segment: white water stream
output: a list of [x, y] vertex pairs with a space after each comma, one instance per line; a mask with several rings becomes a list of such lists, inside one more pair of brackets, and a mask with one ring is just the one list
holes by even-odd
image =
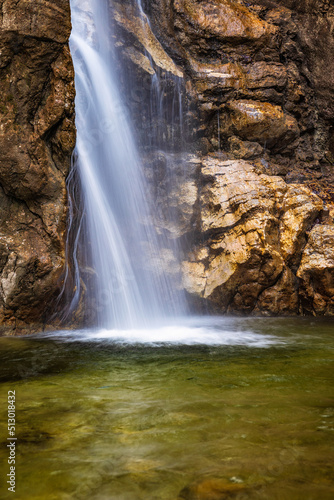
[[96, 326], [107, 328], [123, 328], [144, 327], [152, 320], [166, 316], [167, 303], [180, 312], [180, 297], [173, 299], [174, 292], [167, 275], [161, 272], [163, 265], [161, 254], [161, 244], [150, 221], [153, 209], [145, 180], [125, 108], [121, 99], [115, 68], [116, 62], [112, 42], [108, 0], [71, 0], [72, 26], [70, 45], [75, 70], [77, 143], [75, 154], [75, 167], [78, 173], [84, 217], [81, 225], [86, 247], [86, 265], [93, 269], [92, 289], [85, 292], [86, 297], [93, 294], [97, 315]]

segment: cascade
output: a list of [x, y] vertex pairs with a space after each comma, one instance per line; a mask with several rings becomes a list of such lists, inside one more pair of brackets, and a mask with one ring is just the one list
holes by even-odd
[[[84, 292], [86, 308], [94, 309], [95, 326], [110, 328], [132, 328], [136, 326], [146, 326], [150, 321], [165, 317], [169, 314], [181, 314], [184, 310], [182, 294], [175, 290], [168, 274], [161, 271], [164, 265], [161, 250], [168, 248], [168, 240], [157, 233], [152, 223], [152, 214], [154, 210], [126, 108], [122, 100], [115, 68], [117, 63], [112, 44], [109, 2], [98, 0], [85, 1], [71, 0], [72, 26], [70, 45], [75, 70], [77, 143], [74, 155], [73, 169], [69, 184], [70, 193], [79, 185], [82, 218], [72, 243], [74, 267], [77, 271], [75, 280], [76, 288], [73, 308], [78, 302], [83, 280], [86, 284]], [[79, 273], [89, 275], [89, 280], [80, 278]], [[158, 89], [158, 83], [153, 79], [154, 88]], [[155, 89], [155, 97], [159, 100], [159, 93]]]

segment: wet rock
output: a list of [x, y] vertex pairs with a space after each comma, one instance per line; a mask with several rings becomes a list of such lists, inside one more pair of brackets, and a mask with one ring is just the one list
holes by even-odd
[[152, 75], [152, 66], [147, 56], [149, 56], [157, 67], [166, 71], [177, 77], [182, 78], [183, 74], [182, 70], [177, 66], [169, 55], [165, 51], [152, 31], [149, 23], [139, 18], [138, 12], [129, 4], [122, 4], [115, 2], [113, 12], [113, 16], [116, 22], [124, 28], [129, 33], [133, 35], [140, 44], [146, 53], [145, 55], [132, 47], [125, 48], [125, 55], [129, 57], [133, 62]]
[[[296, 2], [292, 0], [243, 2], [237, 1], [153, 0], [141, 3], [151, 23], [148, 28], [137, 22], [127, 2], [118, 6], [121, 17], [116, 20], [125, 33], [120, 50], [132, 65], [129, 71], [136, 74], [135, 82], [138, 87], [144, 75], [162, 74], [164, 96], [174, 85], [178, 70], [185, 90], [181, 98], [185, 117], [192, 115], [186, 126], [194, 131], [191, 141], [180, 143], [179, 151], [193, 152], [192, 159], [182, 154], [156, 159], [145, 155], [146, 173], [151, 182], [155, 203], [155, 223], [159, 232], [179, 241], [185, 254], [182, 264], [184, 287], [198, 304], [198, 298], [218, 311], [253, 314], [297, 314], [300, 310], [301, 281], [295, 274], [300, 267], [309, 232], [316, 223], [328, 223], [334, 200], [332, 158], [334, 151], [334, 140], [330, 121], [332, 92], [329, 82], [333, 79], [330, 32], [334, 20], [331, 6], [325, 12], [321, 1]], [[322, 288], [314, 294], [308, 291], [308, 308], [313, 311], [328, 311], [326, 294]], [[172, 137], [183, 135], [177, 119], [167, 127], [171, 134], [163, 134], [162, 149], [172, 151]], [[131, 110], [132, 116], [137, 116], [138, 129], [144, 129], [146, 118], [134, 104]], [[148, 64], [147, 53], [151, 55], [152, 64]], [[216, 155], [206, 156], [208, 150]]]
[[198, 99], [206, 101], [216, 95], [214, 93], [241, 88], [245, 86], [245, 75], [241, 66], [235, 63], [219, 64], [204, 64], [191, 59], [191, 68], [196, 90], [198, 94]]
[[[109, 40], [122, 55], [128, 72], [134, 75], [133, 85], [125, 91], [136, 126], [145, 135], [159, 126], [156, 119], [150, 126], [141, 102], [149, 102], [152, 74], [161, 78], [164, 98], [168, 94], [169, 109], [177, 92], [181, 97], [189, 140], [184, 141], [185, 134], [176, 118], [165, 127], [161, 142], [164, 149], [172, 151], [178, 136], [180, 150], [190, 147], [193, 158], [165, 156], [163, 160], [146, 156], [145, 165], [153, 187], [157, 230], [188, 244], [184, 246], [183, 277], [184, 287], [193, 296], [203, 298], [219, 311], [261, 314], [290, 314], [302, 311], [313, 314], [332, 314], [332, 226], [324, 220], [322, 198], [327, 204], [326, 213], [332, 214], [334, 200], [332, 159], [334, 154], [333, 117], [333, 5], [319, 0], [300, 2], [292, 0], [242, 2], [235, 0], [153, 0], [142, 3], [150, 22], [140, 23], [134, 2], [116, 2], [114, 13], [117, 39]], [[70, 30], [69, 1], [40, 2], [5, 0], [1, 2], [0, 75], [2, 90], [0, 106], [0, 237], [0, 319], [8, 324], [44, 321], [57, 290], [64, 262], [64, 243], [66, 191], [65, 182], [74, 145], [73, 70], [67, 43]], [[207, 150], [220, 149], [221, 158], [201, 157]], [[167, 267], [174, 269], [174, 255], [166, 256]], [[255, 162], [224, 161], [232, 157]], [[281, 177], [268, 175], [277, 172]]]
[[287, 71], [283, 64], [272, 63], [270, 64], [264, 61], [260, 61], [250, 65], [245, 68], [246, 78], [246, 82], [247, 88], [252, 89], [265, 88], [276, 87], [281, 91], [287, 84]]
[[[277, 164], [281, 153], [285, 155], [287, 171], [298, 168], [301, 175], [306, 173], [309, 167], [323, 169], [329, 158], [325, 151], [333, 151], [331, 119], [333, 112], [333, 57], [333, 7], [328, 3], [325, 9], [322, 0], [314, 0], [302, 3], [289, 0], [274, 2], [262, 0], [248, 2], [179, 0], [173, 4], [170, 0], [154, 0], [143, 4], [152, 21], [153, 31], [167, 52], [184, 70], [191, 99], [199, 106], [200, 112], [196, 114], [198, 135], [206, 136], [211, 151], [219, 148], [225, 151], [231, 137], [239, 134], [242, 141], [259, 142], [265, 146], [271, 161]], [[333, 174], [323, 175], [317, 189], [323, 199], [327, 198], [325, 186], [333, 182]], [[226, 119], [231, 126], [222, 126], [222, 141], [217, 141], [217, 115], [220, 110], [227, 112], [221, 114], [221, 126]], [[240, 101], [253, 101], [253, 107], [231, 109], [225, 104]], [[230, 117], [239, 123], [231, 123]]]
[[256, 305], [253, 311], [254, 315], [262, 314], [286, 316], [296, 314], [299, 310], [299, 289], [298, 280], [295, 275], [290, 269], [286, 267], [276, 283], [270, 287], [261, 292], [257, 299]]
[[171, 239], [179, 238], [188, 233], [193, 224], [195, 206], [197, 202], [198, 193], [197, 178], [197, 171], [201, 163], [198, 157], [191, 155], [174, 155], [160, 152], [145, 159], [147, 178], [151, 185], [151, 189], [155, 208], [154, 218], [154, 222], [159, 234], [166, 231]]
[[217, 92], [226, 92], [234, 89], [246, 97], [259, 96], [266, 98], [269, 94], [259, 90], [264, 89], [275, 89], [281, 92], [287, 84], [287, 72], [285, 68], [282, 64], [269, 64], [264, 61], [245, 66], [234, 62], [223, 64], [216, 63], [212, 64], [200, 62], [190, 57], [189, 61], [191, 65], [192, 76], [195, 83], [195, 88], [199, 95], [200, 100], [210, 99], [214, 98], [218, 100]]

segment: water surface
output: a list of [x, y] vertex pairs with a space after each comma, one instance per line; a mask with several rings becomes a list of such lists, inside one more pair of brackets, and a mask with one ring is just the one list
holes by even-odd
[[4, 478], [8, 471], [6, 442], [7, 414], [7, 390], [16, 390], [17, 424], [16, 499], [176, 500], [181, 490], [193, 482], [217, 479], [243, 488], [231, 499], [328, 500], [334, 498], [334, 419], [333, 370], [334, 326], [331, 320], [289, 319], [200, 319], [138, 331], [65, 332], [30, 338], [0, 338], [1, 422], [1, 475], [0, 496], [5, 499], [14, 497], [4, 486]]

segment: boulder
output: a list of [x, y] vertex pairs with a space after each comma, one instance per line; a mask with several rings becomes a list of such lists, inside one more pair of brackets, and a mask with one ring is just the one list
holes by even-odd
[[237, 100], [229, 103], [225, 106], [225, 110], [221, 128], [222, 133], [229, 135], [237, 135], [242, 139], [248, 141], [254, 141], [266, 146], [280, 150], [298, 138], [299, 134], [298, 124], [295, 118], [283, 112], [282, 108], [266, 102], [261, 102], [249, 100]]

